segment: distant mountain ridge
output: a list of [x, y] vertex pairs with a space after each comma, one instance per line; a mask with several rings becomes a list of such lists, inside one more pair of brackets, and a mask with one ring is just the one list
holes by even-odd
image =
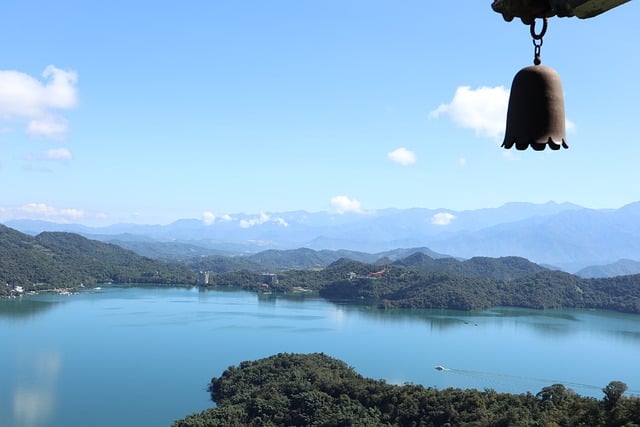
[[372, 254], [357, 251], [339, 250], [324, 250], [318, 251], [307, 248], [288, 250], [277, 250], [271, 249], [244, 256], [224, 256], [218, 255], [188, 259], [184, 261], [185, 265], [194, 270], [203, 270], [221, 273], [236, 270], [241, 270], [253, 272], [269, 271], [276, 272], [286, 270], [304, 270], [318, 268], [324, 268], [342, 259], [346, 259], [363, 263], [383, 265], [398, 262], [403, 259], [418, 254], [431, 260], [449, 258], [445, 255], [436, 253], [427, 248], [399, 249]]
[[400, 248], [428, 248], [436, 253], [463, 258], [518, 256], [539, 264], [554, 266], [573, 272], [590, 266], [612, 264], [621, 259], [640, 260], [640, 202], [635, 202], [618, 209], [588, 209], [573, 204], [548, 202], [544, 204], [512, 203], [496, 208], [460, 211], [445, 209], [388, 209], [359, 214], [351, 213], [340, 215], [324, 212], [309, 213], [301, 211], [255, 215], [239, 214], [209, 223], [194, 219], [183, 219], [167, 225], [145, 225], [123, 224], [95, 228], [72, 224], [62, 224], [25, 220], [6, 221], [6, 225], [29, 234], [36, 234], [43, 231], [70, 231], [94, 239], [115, 243], [149, 257], [166, 260], [177, 260], [218, 255], [250, 255], [270, 249], [286, 250], [302, 248], [317, 250], [343, 250], [373, 254]]
[[577, 275], [584, 278], [600, 278], [620, 276], [633, 275], [640, 274], [640, 261], [635, 261], [626, 259], [622, 259], [614, 263], [605, 265], [596, 265], [584, 268], [575, 273]]

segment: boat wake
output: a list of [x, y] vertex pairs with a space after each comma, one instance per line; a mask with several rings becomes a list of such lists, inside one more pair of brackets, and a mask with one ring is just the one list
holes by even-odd
[[[601, 391], [606, 384], [597, 386], [589, 384], [553, 379], [530, 377], [513, 375], [491, 372], [447, 368], [441, 365], [439, 365], [434, 368], [439, 371], [445, 371], [451, 374], [459, 375], [471, 378], [486, 385], [486, 388], [491, 388], [500, 389], [509, 388], [525, 390], [529, 390], [534, 393], [547, 386], [555, 384], [561, 384], [568, 388], [571, 388], [579, 394], [597, 395], [592, 391]], [[640, 390], [634, 390], [628, 389], [625, 394], [628, 396], [640, 396]]]

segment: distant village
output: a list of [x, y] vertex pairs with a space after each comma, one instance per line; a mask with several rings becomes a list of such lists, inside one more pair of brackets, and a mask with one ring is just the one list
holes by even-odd
[[[23, 286], [17, 285], [10, 285], [9, 283], [5, 283], [5, 286], [10, 289], [7, 294], [1, 297], [4, 298], [16, 298], [25, 295], [36, 295], [40, 292], [33, 290], [25, 290]], [[74, 295], [79, 293], [77, 292], [73, 292], [68, 289], [64, 288], [55, 288], [53, 289], [48, 289], [45, 291], [55, 293], [61, 295]], [[84, 284], [80, 284], [79, 287], [84, 288]]]

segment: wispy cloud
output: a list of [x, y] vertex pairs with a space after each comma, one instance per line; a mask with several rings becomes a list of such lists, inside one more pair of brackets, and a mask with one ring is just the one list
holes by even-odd
[[211, 212], [206, 211], [208, 212], [202, 212], [202, 222], [206, 225], [208, 226], [213, 224], [214, 223], [216, 218], [214, 214]]
[[240, 228], [248, 228], [259, 225], [264, 224], [268, 222], [271, 222], [284, 227], [288, 227], [289, 224], [282, 218], [278, 217], [271, 217], [265, 213], [261, 213], [258, 217], [250, 219], [246, 219], [240, 220]]
[[216, 216], [214, 213], [209, 211], [206, 211], [202, 213], [201, 218], [202, 216], [202, 221], [205, 225], [209, 226], [216, 222], [224, 222], [231, 221], [232, 217], [228, 214]]
[[456, 218], [453, 214], [446, 212], [441, 212], [434, 214], [431, 218], [431, 223], [435, 225], [438, 225], [443, 226], [448, 225]]
[[438, 118], [443, 115], [447, 115], [456, 124], [464, 128], [473, 129], [478, 136], [496, 138], [504, 134], [506, 114], [508, 105], [509, 92], [504, 86], [490, 87], [481, 87], [477, 89], [472, 89], [468, 86], [462, 86], [457, 88], [453, 98], [450, 103], [441, 105], [430, 113], [430, 118]]
[[343, 195], [333, 197], [330, 201], [330, 208], [331, 212], [339, 214], [350, 213], [348, 212], [357, 213], [362, 213], [361, 203], [355, 199], [351, 199]]
[[65, 223], [85, 219], [87, 215], [84, 210], [73, 208], [59, 208], [43, 203], [30, 203], [21, 206], [12, 208], [0, 207], [0, 219], [4, 221], [15, 219], [25, 219], [46, 220]]
[[401, 147], [387, 154], [387, 158], [391, 161], [397, 164], [404, 166], [410, 165], [416, 163], [416, 157], [415, 153], [403, 147]]
[[51, 168], [44, 166], [37, 166], [32, 163], [30, 164], [26, 164], [22, 166], [22, 170], [33, 173], [49, 174], [54, 172]]
[[[59, 110], [70, 109], [76, 107], [78, 100], [76, 84], [78, 80], [76, 72], [69, 70], [63, 70], [49, 64], [42, 73], [43, 82], [23, 72], [11, 70], [0, 70], [0, 116], [5, 121], [27, 121], [26, 131], [29, 135], [57, 139], [63, 139], [68, 131], [68, 121], [56, 112]], [[4, 124], [0, 127], [5, 128]]]
[[71, 161], [73, 158], [72, 154], [69, 149], [65, 148], [55, 148], [46, 150], [40, 153], [30, 154], [27, 158], [27, 160], [32, 161], [53, 161], [64, 162]]

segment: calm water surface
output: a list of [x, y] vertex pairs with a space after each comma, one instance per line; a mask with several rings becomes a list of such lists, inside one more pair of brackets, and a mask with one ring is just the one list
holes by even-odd
[[[520, 393], [528, 391], [535, 393], [545, 386], [560, 382], [582, 394], [602, 398], [601, 389], [611, 380], [625, 381], [631, 394], [640, 394], [640, 316], [598, 311], [498, 309], [470, 313], [439, 310], [383, 311], [372, 308], [336, 305], [317, 298], [288, 298], [234, 291], [203, 291], [184, 289], [106, 287], [101, 290], [71, 296], [43, 295], [0, 301], [0, 425], [9, 427], [28, 426], [168, 426], [175, 420], [213, 406], [205, 387], [228, 366], [282, 352], [322, 352], [345, 361], [365, 376], [397, 383], [411, 382], [427, 386], [477, 388]], [[437, 371], [435, 365], [443, 365], [451, 370]]]

